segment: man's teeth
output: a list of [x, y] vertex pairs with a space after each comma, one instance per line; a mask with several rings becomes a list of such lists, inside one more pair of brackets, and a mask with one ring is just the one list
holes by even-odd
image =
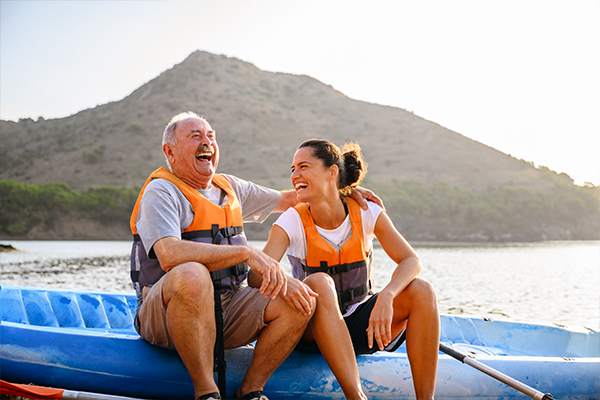
[[300, 184], [296, 184], [295, 187], [296, 190], [299, 190], [307, 187], [307, 184], [299, 183]]

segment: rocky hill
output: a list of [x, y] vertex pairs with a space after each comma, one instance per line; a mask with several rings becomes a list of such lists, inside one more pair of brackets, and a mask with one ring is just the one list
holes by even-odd
[[124, 99], [95, 107], [65, 118], [46, 120], [0, 121], [0, 178], [35, 184], [62, 182], [77, 190], [101, 186], [126, 186], [141, 185], [150, 172], [164, 163], [161, 147], [162, 130], [175, 113], [191, 110], [203, 115], [217, 132], [222, 153], [219, 170], [274, 188], [289, 188], [289, 168], [294, 150], [302, 140], [313, 137], [326, 138], [340, 145], [348, 141], [360, 142], [369, 166], [368, 180], [392, 184], [412, 179], [428, 186], [440, 180], [454, 186], [477, 191], [509, 185], [520, 187], [549, 189], [558, 181], [571, 182], [565, 174], [550, 176], [533, 166], [401, 109], [357, 101], [310, 77], [263, 71], [250, 64], [233, 58], [197, 51], [182, 62], [140, 87]]
[[[384, 199], [388, 213], [405, 236], [412, 240], [492, 241], [519, 241], [585, 239], [600, 239], [600, 187], [577, 187], [569, 177], [512, 157], [401, 109], [356, 101], [310, 77], [261, 71], [251, 64], [236, 59], [198, 51], [119, 101], [98, 106], [65, 118], [46, 120], [0, 121], [0, 238], [47, 239], [129, 239], [128, 219], [139, 189], [151, 171], [165, 164], [161, 145], [163, 129], [174, 114], [190, 110], [204, 116], [216, 131], [221, 151], [219, 170], [276, 189], [291, 188], [289, 177], [291, 160], [296, 148], [303, 140], [313, 137], [328, 139], [340, 145], [353, 140], [360, 143], [370, 168], [364, 185], [373, 189]], [[267, 238], [270, 222], [261, 225], [249, 224], [247, 231], [251, 239]]]

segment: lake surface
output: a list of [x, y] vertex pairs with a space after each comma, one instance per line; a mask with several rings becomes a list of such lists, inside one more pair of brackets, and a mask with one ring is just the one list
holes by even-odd
[[[424, 270], [421, 276], [434, 284], [438, 295], [440, 313], [475, 316], [531, 322], [553, 323], [570, 326], [583, 326], [600, 331], [600, 241], [578, 242], [511, 243], [505, 244], [413, 243], [423, 262]], [[0, 253], [0, 284], [39, 287], [112, 291], [133, 293], [129, 278], [129, 255], [131, 243], [127, 241], [0, 241], [1, 244], [9, 244], [21, 251]], [[375, 275], [376, 287], [379, 291], [388, 281], [395, 266], [380, 247], [375, 247]], [[261, 249], [265, 242], [251, 241], [251, 246]], [[283, 262], [284, 268], [289, 272], [289, 263]]]

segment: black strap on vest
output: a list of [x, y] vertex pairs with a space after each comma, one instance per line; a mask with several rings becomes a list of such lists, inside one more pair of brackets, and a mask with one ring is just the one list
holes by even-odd
[[347, 310], [346, 303], [358, 297], [368, 293], [371, 289], [370, 284], [370, 280], [368, 283], [351, 289], [345, 291], [338, 294], [338, 301], [341, 312], [343, 315]]
[[248, 272], [248, 265], [244, 262], [233, 266], [210, 272], [211, 278], [213, 282], [214, 290], [215, 316], [216, 328], [216, 338], [214, 350], [215, 370], [218, 375], [218, 386], [222, 398], [226, 398], [226, 365], [224, 353], [224, 325], [223, 312], [221, 300], [221, 281], [224, 277], [241, 275]]
[[214, 282], [215, 321], [216, 323], [216, 338], [214, 350], [215, 371], [217, 372], [218, 378], [218, 386], [222, 398], [226, 399], [226, 365], [224, 351], [223, 316], [223, 311], [221, 301], [221, 286], [220, 281], [221, 280]]
[[366, 260], [357, 261], [357, 262], [328, 266], [327, 261], [321, 261], [319, 267], [313, 267], [302, 264], [303, 270], [308, 274], [319, 272], [323, 272], [332, 275], [343, 273], [357, 268], [366, 267], [367, 265]]
[[[214, 224], [210, 230], [201, 230], [185, 232], [182, 232], [182, 240], [192, 240], [196, 238], [213, 238], [213, 244], [220, 244], [222, 239], [227, 238], [241, 234], [243, 231], [243, 227], [237, 226], [226, 227], [219, 229], [218, 225]], [[133, 237], [134, 242], [140, 241], [141, 239], [139, 235], [135, 234]]]
[[[224, 329], [223, 311], [221, 301], [221, 279], [231, 276], [237, 276], [248, 272], [248, 265], [244, 262], [233, 266], [210, 272], [211, 278], [213, 282], [214, 292], [216, 332], [216, 338], [214, 350], [215, 370], [218, 376], [218, 386], [222, 398], [226, 398], [226, 365], [224, 353], [224, 340], [223, 327]], [[198, 238], [212, 238], [212, 243], [219, 245], [223, 239], [235, 236], [243, 233], [243, 226], [234, 226], [219, 228], [219, 224], [213, 224], [211, 230], [202, 230], [182, 232], [182, 240], [192, 240]], [[139, 282], [139, 271], [131, 271], [131, 277], [134, 282]], [[133, 238], [134, 242], [141, 241], [140, 235], [134, 233]]]
[[[223, 312], [221, 300], [221, 280], [226, 277], [231, 276], [238, 276], [248, 271], [248, 265], [244, 262], [233, 266], [210, 272], [211, 278], [213, 282], [214, 290], [216, 336], [214, 351], [215, 371], [217, 372], [219, 389], [221, 398], [227, 398], [226, 393], [226, 364], [224, 352], [224, 325]], [[223, 239], [243, 233], [243, 227], [227, 227], [219, 229], [219, 224], [213, 224], [211, 230], [188, 232], [182, 234], [182, 238], [189, 240], [193, 237], [193, 238], [204, 237], [212, 237], [212, 243], [219, 245]], [[186, 239], [183, 234], [189, 234]]]

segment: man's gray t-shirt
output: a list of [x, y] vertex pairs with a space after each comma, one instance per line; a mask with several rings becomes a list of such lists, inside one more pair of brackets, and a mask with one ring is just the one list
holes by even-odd
[[[194, 214], [192, 205], [183, 194], [174, 184], [164, 179], [155, 179], [146, 186], [137, 217], [136, 228], [146, 250], [150, 253], [153, 245], [159, 240], [166, 237], [175, 237], [181, 239], [181, 233], [193, 222]], [[277, 206], [281, 198], [281, 193], [230, 175], [223, 174], [231, 184], [240, 204], [244, 223], [249, 222], [263, 222]], [[211, 189], [200, 191], [205, 197], [219, 205], [224, 204], [229, 197], [223, 191], [213, 184]]]

